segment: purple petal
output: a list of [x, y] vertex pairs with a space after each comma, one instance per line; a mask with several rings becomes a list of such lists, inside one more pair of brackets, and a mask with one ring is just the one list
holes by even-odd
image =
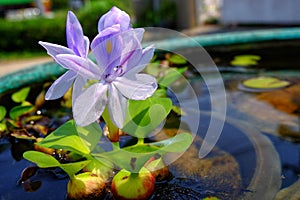
[[130, 19], [129, 15], [125, 12], [116, 7], [112, 7], [112, 9], [100, 18], [99, 22], [98, 23], [98, 32], [100, 32], [104, 30], [105, 29], [117, 24], [120, 24], [121, 31], [123, 31], [127, 30], [131, 28]]
[[142, 41], [145, 30], [142, 28], [136, 28], [134, 29], [135, 33], [135, 36], [138, 40], [140, 43]]
[[106, 97], [107, 89], [107, 85], [104, 85], [100, 83], [96, 83], [87, 88], [82, 94], [75, 99], [73, 109], [73, 116], [76, 123], [80, 126], [86, 126], [96, 121], [101, 115], [102, 114], [107, 103], [107, 95]]
[[93, 41], [91, 45], [91, 49], [94, 54], [98, 64], [104, 68], [116, 61], [121, 59], [122, 61], [119, 65], [125, 62], [136, 49], [141, 49], [142, 47], [140, 43], [139, 38], [141, 38], [143, 34], [143, 29], [135, 29], [127, 31], [122, 32], [118, 32], [117, 28], [115, 29], [111, 27], [100, 33], [96, 37]]
[[122, 52], [122, 50], [123, 42], [121, 37], [119, 37], [119, 31], [118, 27], [112, 27], [107, 29], [101, 33], [100, 32], [92, 42], [91, 47], [93, 53], [99, 66], [103, 68], [104, 70], [108, 66], [113, 63], [119, 64], [120, 56]]
[[66, 34], [68, 47], [73, 50], [76, 55], [86, 58], [86, 57], [88, 53], [86, 50], [86, 43], [87, 45], [86, 38], [85, 39], [84, 36], [82, 28], [77, 18], [73, 12], [69, 11], [68, 13], [66, 27]]
[[60, 45], [50, 43], [46, 42], [39, 41], [39, 44], [44, 47], [47, 51], [48, 55], [50, 55], [52, 57], [56, 60], [56, 58], [55, 57], [59, 54], [74, 54], [74, 52], [70, 49]]
[[126, 116], [127, 106], [127, 104], [128, 100], [119, 92], [117, 88], [114, 87], [114, 85], [110, 85], [109, 89], [108, 104], [108, 108], [111, 120], [119, 129], [123, 128], [125, 116]]
[[155, 78], [147, 74], [135, 74], [137, 75], [133, 79], [129, 79], [125, 77], [119, 77], [113, 82], [112, 83], [122, 94], [124, 96], [129, 99], [136, 100], [143, 100], [149, 97], [154, 93], [157, 88], [157, 84]]
[[99, 33], [93, 40], [91, 44], [91, 47], [92, 49], [96, 47], [101, 43], [111, 37], [119, 33], [120, 33], [120, 27], [119, 25], [115, 25], [113, 26], [108, 28]]
[[74, 102], [77, 97], [82, 94], [84, 86], [85, 86], [87, 82], [87, 78], [86, 80], [85, 78], [81, 76], [77, 76], [77, 77], [74, 82], [73, 86], [72, 97], [72, 104], [73, 106], [75, 102]]
[[75, 72], [71, 71], [68, 71], [65, 73], [56, 80], [51, 86], [48, 90], [45, 96], [45, 99], [48, 100], [57, 99], [63, 96], [68, 90], [71, 86], [73, 82], [77, 75]]
[[134, 55], [136, 51], [138, 51], [142, 50], [142, 47], [140, 41], [138, 40], [134, 31], [129, 31], [131, 32], [123, 32], [122, 36], [122, 40], [124, 44], [123, 49], [122, 47], [121, 61], [120, 65], [124, 66], [127, 61]]
[[149, 46], [143, 50], [138, 49], [130, 58], [126, 64], [126, 72], [124, 76], [128, 77], [136, 74], [143, 70], [150, 61], [152, 58], [154, 53], [154, 49], [153, 46]]
[[75, 72], [88, 79], [92, 79], [99, 80], [102, 74], [102, 72], [100, 68], [90, 60], [75, 55], [63, 54], [59, 54], [61, 55], [57, 55], [56, 57], [59, 63], [65, 67]]
[[87, 58], [89, 52], [90, 44], [89, 38], [86, 36], [84, 36], [84, 41], [85, 51], [84, 49], [85, 53], [84, 56], [81, 57]]

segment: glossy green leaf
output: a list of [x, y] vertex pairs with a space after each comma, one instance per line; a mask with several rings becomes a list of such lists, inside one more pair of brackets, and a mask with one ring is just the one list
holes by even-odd
[[0, 121], [2, 121], [6, 115], [7, 111], [5, 107], [4, 106], [0, 106]]
[[156, 90], [152, 96], [152, 97], [159, 98], [163, 97], [167, 97], [167, 92], [166, 88], [160, 88]]
[[0, 132], [4, 132], [3, 131], [7, 130], [7, 126], [5, 122], [5, 121], [1, 123], [0, 124]]
[[243, 84], [245, 86], [250, 88], [261, 89], [272, 89], [285, 87], [291, 84], [290, 83], [290, 82], [273, 77], [255, 77], [257, 78], [252, 78], [244, 81]]
[[90, 162], [89, 160], [77, 162], [72, 163], [62, 164], [52, 156], [41, 152], [35, 151], [26, 151], [23, 155], [24, 158], [32, 162], [38, 164], [36, 165], [42, 168], [59, 167], [62, 169], [71, 177], [79, 171], [84, 167]]
[[82, 140], [87, 148], [88, 148], [89, 152], [90, 152], [95, 148], [99, 141], [102, 135], [102, 130], [99, 125], [98, 123], [93, 123], [89, 125], [84, 127], [76, 126], [77, 133], [78, 135]]
[[70, 177], [71, 177], [76, 174], [76, 173], [82, 169], [87, 165], [88, 165], [89, 162], [90, 164], [90, 160], [86, 160], [84, 161], [76, 162], [64, 164], [61, 164], [57, 167], [59, 167], [66, 172], [69, 176]]
[[168, 58], [169, 62], [180, 65], [181, 64], [186, 64], [187, 62], [185, 58], [179, 55], [175, 54], [173, 54], [169, 59]]
[[77, 127], [73, 119], [64, 124], [54, 131], [38, 144], [45, 147], [53, 148], [58, 149], [62, 149], [76, 152], [80, 154], [89, 154], [97, 144], [102, 134], [102, 132], [98, 125], [94, 123], [85, 127]]
[[34, 106], [32, 105], [24, 105], [26, 106], [21, 105], [20, 106], [16, 106], [11, 109], [9, 113], [10, 118], [14, 120], [15, 120], [19, 117], [27, 113], [28, 113], [34, 109]]
[[160, 148], [160, 152], [164, 154], [164, 153], [173, 152], [184, 152], [191, 144], [193, 139], [191, 134], [189, 133], [180, 133], [173, 137], [168, 139], [157, 142], [152, 143], [151, 145]]
[[239, 56], [235, 56], [233, 60], [230, 63], [231, 65], [236, 66], [244, 66], [257, 65], [259, 60], [261, 59], [261, 57], [257, 55], [237, 55]]
[[172, 110], [178, 115], [186, 115], [186, 113], [178, 106], [172, 106]]
[[26, 100], [26, 98], [27, 98], [30, 91], [30, 87], [25, 87], [14, 93], [13, 93], [11, 97], [14, 102], [19, 103], [20, 103]]
[[41, 152], [35, 151], [26, 151], [23, 155], [24, 158], [32, 162], [37, 164], [39, 167], [43, 168], [56, 167], [60, 165], [60, 163], [52, 156]]
[[171, 152], [178, 153], [183, 152], [191, 145], [192, 141], [192, 135], [189, 133], [181, 133], [173, 137], [162, 141], [151, 143], [137, 144], [133, 146], [122, 148], [124, 149], [116, 149], [112, 151], [96, 155], [97, 156], [103, 157], [109, 160], [114, 163], [117, 167], [123, 168], [131, 172], [138, 172], [151, 157], [155, 155], [160, 155], [162, 156], [166, 154]]
[[16, 128], [21, 128], [22, 125], [16, 121], [15, 121], [11, 119], [7, 119], [7, 123], [8, 125], [13, 127]]
[[168, 98], [159, 98], [151, 97], [147, 99], [142, 101], [129, 101], [128, 112], [125, 121], [123, 129], [126, 133], [139, 138], [145, 138], [156, 128], [163, 122], [171, 110], [172, 106], [172, 101]]
[[160, 86], [167, 87], [173, 83], [181, 77], [183, 77], [182, 73], [186, 71], [187, 69], [187, 67], [183, 68], [168, 68], [165, 72], [164, 76], [160, 77], [157, 81]]

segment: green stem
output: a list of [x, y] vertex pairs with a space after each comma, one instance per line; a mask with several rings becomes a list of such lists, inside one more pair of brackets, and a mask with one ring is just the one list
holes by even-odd
[[114, 150], [119, 150], [120, 149], [120, 145], [119, 142], [112, 142], [113, 151]]
[[110, 117], [107, 107], [106, 107], [103, 112], [102, 116], [105, 122], [107, 127], [108, 127], [108, 133], [109, 131], [108, 137], [111, 141], [112, 142], [118, 142], [119, 140], [119, 128], [115, 126], [111, 119], [110, 118]]
[[144, 138], [138, 138], [137, 144], [144, 144]]

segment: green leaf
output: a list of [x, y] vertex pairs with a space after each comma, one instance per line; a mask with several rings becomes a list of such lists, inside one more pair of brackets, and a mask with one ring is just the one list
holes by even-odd
[[10, 118], [14, 120], [15, 120], [19, 117], [25, 114], [30, 112], [35, 107], [32, 105], [25, 105], [27, 106], [19, 105], [21, 106], [16, 106], [11, 109], [9, 113]]
[[30, 87], [27, 87], [23, 88], [20, 90], [14, 93], [13, 93], [11, 97], [14, 102], [19, 103], [20, 103], [26, 100], [26, 98], [27, 98], [30, 91]]
[[156, 90], [152, 96], [153, 97], [158, 98], [163, 97], [167, 97], [167, 92], [166, 88], [160, 88]]
[[172, 101], [168, 98], [161, 98], [151, 97], [147, 99], [142, 101], [129, 101], [128, 110], [123, 129], [127, 133], [133, 136], [140, 138], [145, 138], [156, 128], [163, 122], [171, 110], [172, 106]]
[[5, 107], [4, 106], [0, 106], [0, 121], [2, 121], [6, 115], [7, 111]]
[[35, 151], [26, 151], [23, 155], [24, 158], [32, 162], [37, 164], [39, 167], [43, 168], [56, 167], [60, 165], [60, 163], [52, 156], [41, 152]]
[[0, 123], [0, 132], [2, 132], [6, 130], [7, 130], [7, 126], [5, 122], [1, 122], [3, 123]]
[[173, 137], [168, 139], [157, 142], [151, 143], [151, 145], [160, 148], [160, 151], [162, 154], [170, 152], [184, 152], [191, 144], [193, 139], [191, 134], [189, 133], [183, 132], [185, 133], [180, 133]]
[[178, 115], [186, 115], [186, 113], [178, 106], [172, 106], [172, 110]]
[[85, 127], [80, 127], [76, 126], [74, 120], [70, 120], [48, 135], [45, 139], [38, 143], [40, 145], [44, 147], [67, 150], [79, 153], [80, 154], [88, 154], [94, 149], [100, 138], [102, 134], [102, 132], [98, 124], [94, 123]]
[[42, 168], [59, 167], [62, 169], [71, 177], [74, 175], [84, 167], [91, 161], [89, 160], [71, 163], [63, 164], [59, 163], [53, 156], [40, 152], [36, 151], [26, 151], [23, 155], [24, 158], [32, 162], [37, 164], [38, 166]]
[[97, 145], [102, 135], [102, 130], [99, 125], [98, 123], [93, 123], [89, 125], [84, 127], [76, 126], [77, 133], [78, 135], [83, 141], [85, 145], [89, 150], [90, 153]]
[[231, 65], [236, 66], [244, 66], [257, 65], [259, 60], [261, 59], [261, 57], [256, 55], [237, 55], [239, 56], [235, 56], [233, 60], [230, 63]]
[[285, 87], [291, 84], [290, 83], [290, 82], [283, 80], [277, 79], [279, 78], [269, 77], [255, 77], [257, 78], [252, 78], [244, 81], [243, 84], [245, 86], [250, 88], [261, 89], [272, 89]]
[[90, 160], [86, 160], [84, 161], [76, 162], [64, 164], [61, 164], [57, 167], [59, 167], [66, 172], [69, 176], [70, 177], [71, 177], [76, 174], [76, 173], [82, 169], [87, 165], [88, 165], [89, 162], [90, 164]]
[[160, 86], [162, 86], [167, 87], [173, 83], [181, 77], [183, 77], [182, 73], [186, 71], [187, 69], [187, 67], [183, 67], [185, 68], [168, 68], [165, 72], [164, 76], [160, 77], [157, 81]]
[[169, 62], [180, 65], [181, 64], [186, 64], [187, 62], [185, 58], [179, 55], [175, 54], [173, 54], [169, 59], [168, 58]]
[[[139, 172], [139, 171], [150, 158], [155, 154], [153, 150], [150, 152], [139, 153], [137, 152], [129, 151], [122, 149], [117, 149], [112, 151], [96, 155], [94, 155], [95, 157], [100, 156], [98, 157], [103, 157], [108, 160], [109, 160], [117, 166], [117, 167], [125, 169], [131, 172]], [[150, 148], [152, 147], [147, 146]], [[136, 147], [139, 148], [141, 147]]]
[[127, 147], [120, 149], [115, 149], [112, 151], [100, 154], [93, 156], [98, 156], [103, 157], [109, 160], [114, 163], [117, 167], [123, 168], [131, 172], [138, 172], [151, 157], [158, 154], [162, 156], [168, 153], [178, 153], [183, 152], [191, 145], [192, 141], [192, 135], [189, 133], [181, 133], [173, 137], [162, 141], [151, 143], [137, 144], [133, 146]]

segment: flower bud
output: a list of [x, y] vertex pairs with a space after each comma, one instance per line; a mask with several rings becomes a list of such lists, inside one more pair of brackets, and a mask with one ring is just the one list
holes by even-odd
[[132, 173], [124, 169], [118, 172], [114, 177], [112, 181], [111, 190], [113, 194], [114, 198], [118, 199], [119, 200], [142, 200], [149, 199], [149, 198], [152, 194], [154, 190], [155, 184], [155, 179], [151, 173], [146, 168], [142, 168], [139, 173]]
[[101, 199], [105, 194], [105, 183], [104, 179], [90, 172], [86, 172], [79, 174], [70, 179], [70, 180], [67, 187], [67, 199], [70, 200], [76, 200], [87, 199], [91, 200], [96, 199]]
[[83, 168], [83, 171], [88, 172], [92, 172], [92, 173], [97, 175], [102, 178], [106, 181], [107, 180], [111, 177], [113, 176], [113, 167], [111, 163], [103, 163], [95, 159], [92, 159], [87, 166]]

